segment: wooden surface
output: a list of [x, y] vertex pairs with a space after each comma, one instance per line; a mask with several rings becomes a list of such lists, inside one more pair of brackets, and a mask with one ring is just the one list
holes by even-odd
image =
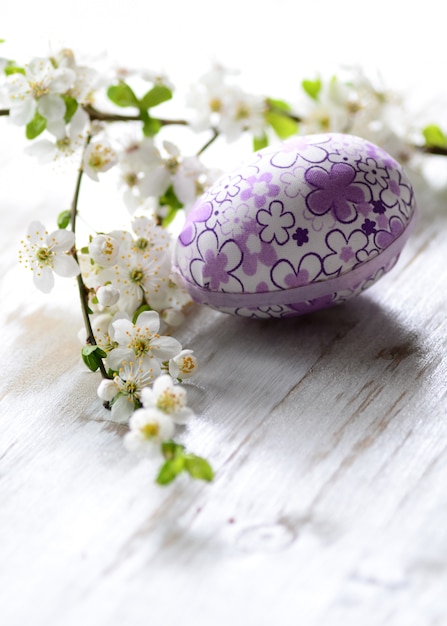
[[98, 376], [82, 369], [77, 335], [81, 318], [72, 281], [59, 281], [50, 297], [35, 292], [28, 274], [17, 265], [17, 246], [31, 218], [52, 220], [72, 192], [60, 173], [58, 187], [51, 188], [52, 173], [34, 173], [36, 165], [20, 160], [18, 150], [2, 157], [1, 244], [1, 341], [3, 360], [0, 413], [0, 623], [4, 626], [214, 625], [268, 626], [277, 624], [315, 626], [353, 625], [436, 626], [447, 624], [447, 453], [446, 283], [447, 217], [445, 198], [416, 181], [420, 208], [419, 222], [395, 269], [361, 297], [338, 307], [305, 317], [281, 321], [238, 320], [206, 309], [197, 309], [175, 335], [197, 354], [202, 369], [189, 387], [190, 403], [200, 416], [178, 434], [187, 447], [211, 460], [217, 474], [212, 484], [192, 483], [186, 479], [164, 489], [153, 484], [154, 464], [137, 460], [121, 445], [125, 427], [112, 424], [96, 396]]

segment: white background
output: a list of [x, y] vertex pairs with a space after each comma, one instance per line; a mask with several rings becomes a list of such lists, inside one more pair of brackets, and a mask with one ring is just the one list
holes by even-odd
[[178, 77], [190, 79], [196, 75], [198, 68], [206, 68], [210, 59], [217, 59], [226, 64], [246, 71], [254, 82], [268, 85], [292, 85], [304, 75], [341, 63], [357, 63], [379, 70], [396, 85], [416, 87], [433, 92], [445, 81], [445, 23], [440, 11], [441, 3], [431, 0], [422, 2], [334, 0], [316, 0], [309, 2], [286, 0], [229, 0], [219, 3], [201, 0], [154, 2], [150, 0], [79, 0], [68, 2], [45, 0], [32, 3], [22, 0], [17, 2], [2, 2], [0, 36], [7, 40], [2, 52], [3, 56], [45, 55], [49, 48], [57, 49], [61, 45], [91, 53], [106, 51], [117, 61], [159, 69], [164, 68]]

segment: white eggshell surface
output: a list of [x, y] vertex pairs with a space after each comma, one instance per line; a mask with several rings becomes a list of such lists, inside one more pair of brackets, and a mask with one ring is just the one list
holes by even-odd
[[393, 267], [409, 234], [416, 208], [413, 188], [402, 167], [381, 148], [359, 137], [341, 134], [320, 134], [296, 137], [259, 151], [231, 173], [220, 178], [196, 203], [189, 213], [176, 245], [175, 265], [193, 299], [222, 311], [244, 317], [282, 317], [302, 314], [344, 301], [360, 293]]

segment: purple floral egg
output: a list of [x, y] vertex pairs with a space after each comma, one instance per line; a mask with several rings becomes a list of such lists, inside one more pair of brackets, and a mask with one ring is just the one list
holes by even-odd
[[341, 134], [319, 134], [294, 138], [256, 152], [249, 160], [216, 182], [196, 203], [189, 213], [176, 245], [175, 266], [192, 298], [196, 301], [237, 316], [259, 318], [295, 316], [340, 303], [364, 291], [394, 266], [409, 235], [416, 208], [413, 188], [402, 167], [381, 148], [359, 137]]

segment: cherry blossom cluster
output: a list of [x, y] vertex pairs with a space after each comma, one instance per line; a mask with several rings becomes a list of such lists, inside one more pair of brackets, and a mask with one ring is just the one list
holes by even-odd
[[[43, 164], [64, 161], [73, 168], [74, 188], [73, 202], [57, 216], [57, 228], [48, 229], [37, 220], [30, 225], [19, 250], [20, 261], [32, 271], [35, 287], [48, 294], [55, 285], [54, 274], [77, 280], [85, 328], [80, 332], [83, 362], [93, 371], [100, 371], [102, 378], [97, 392], [114, 421], [130, 425], [124, 440], [126, 448], [150, 454], [160, 449], [165, 460], [157, 479], [164, 485], [183, 470], [195, 478], [212, 479], [212, 470], [205, 460], [189, 453], [172, 439], [177, 425], [185, 424], [193, 415], [180, 382], [195, 375], [198, 362], [191, 348], [185, 349], [171, 334], [182, 322], [193, 304], [172, 270], [173, 225], [221, 174], [206, 163], [206, 150], [217, 141], [235, 142], [248, 133], [256, 150], [297, 133], [306, 134], [331, 131], [356, 134], [376, 142], [407, 163], [414, 153], [414, 128], [404, 122], [402, 101], [358, 68], [344, 68], [339, 77], [303, 79], [294, 104], [246, 91], [238, 74], [216, 64], [205, 75], [193, 80], [187, 94], [177, 100], [179, 116], [168, 115], [176, 89], [168, 77], [149, 70], [102, 67], [99, 62], [80, 61], [71, 49], [63, 49], [50, 56], [36, 57], [23, 64], [7, 58], [0, 58], [0, 111], [12, 124], [23, 127], [29, 143], [25, 151]], [[77, 231], [77, 217], [84, 214], [79, 196], [84, 175], [96, 182], [112, 181], [122, 204], [126, 229], [91, 231], [83, 242]], [[431, 125], [419, 132], [420, 145], [426, 152], [447, 153], [447, 137], [437, 125]], [[191, 150], [192, 141], [174, 143], [169, 132], [176, 128], [186, 129], [202, 146]], [[297, 231], [297, 239], [307, 235]]]

